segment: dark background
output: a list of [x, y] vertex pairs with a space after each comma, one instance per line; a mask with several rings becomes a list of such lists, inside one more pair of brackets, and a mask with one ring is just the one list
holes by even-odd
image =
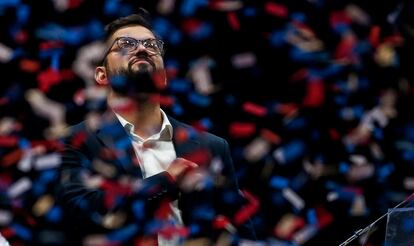
[[[322, 0], [274, 1], [209, 1], [205, 0], [167, 1], [88, 0], [48, 1], [4, 1], [0, 2], [0, 45], [12, 55], [6, 56], [0, 51], [0, 187], [1, 197], [0, 218], [1, 234], [16, 245], [26, 245], [44, 232], [50, 239], [57, 235], [43, 231], [42, 226], [59, 222], [59, 208], [52, 207], [41, 215], [34, 213], [33, 203], [46, 195], [52, 182], [48, 177], [48, 169], [25, 169], [21, 167], [22, 158], [32, 151], [31, 163], [55, 150], [60, 129], [83, 120], [89, 113], [99, 109], [98, 93], [90, 77], [94, 70], [86, 69], [86, 74], [81, 74], [74, 64], [80, 56], [91, 56], [81, 61], [92, 66], [100, 60], [99, 53], [84, 48], [102, 38], [104, 25], [117, 17], [132, 13], [142, 6], [151, 12], [156, 31], [166, 43], [165, 63], [168, 70], [170, 85], [167, 93], [175, 103], [162, 106], [164, 110], [178, 119], [226, 138], [230, 144], [241, 187], [255, 195], [260, 202], [260, 208], [253, 220], [260, 242], [287, 245], [336, 245], [348, 238], [354, 231], [367, 225], [408, 196], [413, 191], [414, 165], [413, 71], [412, 66], [414, 27], [414, 4], [410, 1], [326, 1]], [[61, 106], [57, 109], [65, 118], [55, 121], [51, 112], [40, 114], [27, 95], [34, 91]], [[213, 89], [207, 93], [197, 89], [193, 73], [195, 67], [203, 63]], [[367, 245], [382, 245], [385, 233], [383, 219], [369, 239]], [[18, 197], [10, 197], [10, 187], [23, 179], [30, 184]], [[299, 207], [283, 194], [287, 189], [293, 191], [304, 205]], [[307, 227], [313, 231], [300, 242], [296, 237]], [[236, 66], [240, 58], [253, 59], [244, 66]], [[285, 235], [277, 231], [289, 225], [296, 224]], [[256, 158], [247, 151], [255, 147], [261, 152]], [[39, 108], [55, 107], [49, 102], [43, 102]], [[168, 2], [172, 3], [171, 7], [162, 8]], [[391, 99], [384, 102], [387, 94]]]

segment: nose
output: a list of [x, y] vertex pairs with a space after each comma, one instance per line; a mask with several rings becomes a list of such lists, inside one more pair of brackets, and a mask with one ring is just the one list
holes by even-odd
[[149, 53], [146, 47], [140, 42], [136, 45], [138, 46], [132, 51], [135, 53], [139, 53], [145, 51], [147, 53]]

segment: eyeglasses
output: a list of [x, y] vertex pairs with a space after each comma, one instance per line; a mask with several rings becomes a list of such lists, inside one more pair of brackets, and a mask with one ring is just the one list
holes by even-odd
[[157, 54], [162, 56], [164, 53], [164, 43], [162, 40], [158, 39], [146, 39], [140, 40], [130, 37], [117, 37], [109, 47], [108, 51], [107, 51], [103, 57], [103, 61], [110, 52], [115, 51], [112, 48], [116, 42], [118, 48], [126, 53], [128, 53], [133, 52], [141, 43], [145, 48], [146, 50], [152, 54]]

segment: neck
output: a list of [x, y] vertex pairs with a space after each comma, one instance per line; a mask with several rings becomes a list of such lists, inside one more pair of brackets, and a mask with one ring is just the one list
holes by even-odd
[[141, 137], [145, 139], [154, 134], [160, 131], [162, 124], [162, 117], [160, 109], [160, 105], [156, 94], [141, 94], [134, 97], [127, 97], [111, 92], [108, 98], [108, 103], [115, 112], [134, 125], [134, 133]]

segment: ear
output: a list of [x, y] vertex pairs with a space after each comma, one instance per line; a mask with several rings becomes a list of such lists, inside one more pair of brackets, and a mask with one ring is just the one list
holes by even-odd
[[106, 68], [103, 66], [99, 66], [95, 68], [95, 75], [94, 73], [95, 81], [100, 85], [101, 85], [105, 86], [109, 84], [108, 77], [107, 78]]

